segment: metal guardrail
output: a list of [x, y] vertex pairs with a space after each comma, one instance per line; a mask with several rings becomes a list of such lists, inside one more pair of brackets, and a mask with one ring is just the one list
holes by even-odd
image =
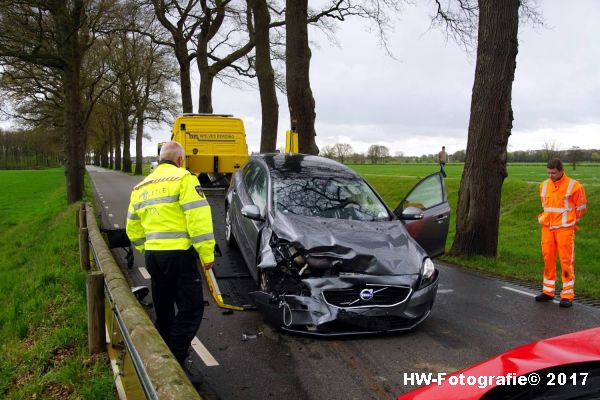
[[[127, 281], [106, 243], [98, 227], [92, 206], [88, 204], [78, 212], [78, 220], [80, 228], [80, 251], [82, 268], [101, 272], [88, 272], [88, 336], [90, 353], [106, 350], [110, 359], [118, 394], [121, 399], [200, 399], [199, 395], [170, 351], [139, 302], [133, 294]], [[93, 280], [99, 278], [103, 280], [97, 285], [100, 296], [94, 296]], [[95, 264], [90, 266], [90, 255]]]

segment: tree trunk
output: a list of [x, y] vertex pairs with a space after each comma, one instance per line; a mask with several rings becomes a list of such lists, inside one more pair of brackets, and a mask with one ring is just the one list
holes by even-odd
[[121, 142], [121, 139], [120, 124], [116, 124], [118, 125], [114, 131], [114, 139], [115, 163], [114, 161], [115, 166], [114, 170], [120, 171], [122, 166]]
[[112, 129], [109, 129], [109, 139], [108, 137], [109, 142], [108, 146], [109, 152], [109, 169], [113, 169], [114, 167], [114, 136], [112, 133]]
[[100, 152], [100, 166], [103, 168], [108, 168], [109, 166], [109, 161], [108, 150], [109, 146], [107, 140], [105, 140], [102, 144], [102, 146]]
[[131, 154], [130, 150], [131, 140], [131, 136], [130, 125], [128, 119], [128, 117], [124, 115], [123, 126], [123, 161], [122, 159], [123, 167], [123, 172], [131, 173], [132, 171]]
[[201, 80], [200, 79], [199, 100], [199, 107], [198, 112], [211, 114], [213, 113], [212, 100], [212, 91], [214, 80], [214, 76], [211, 72], [209, 68], [199, 67]]
[[315, 103], [310, 86], [309, 72], [311, 53], [308, 41], [307, 16], [307, 8], [308, 0], [286, 0], [286, 77], [287, 95], [290, 112], [291, 126], [295, 127], [298, 133], [299, 152], [309, 154], [318, 154], [318, 148], [315, 141], [316, 134], [314, 125], [316, 116], [315, 111]]
[[506, 166], [508, 140], [512, 127], [511, 91], [516, 66], [519, 0], [509, 0], [501, 2], [490, 0], [479, 0], [480, 12], [476, 69], [473, 89], [465, 164], [459, 191], [459, 199], [457, 213], [456, 235], [451, 250], [452, 255], [480, 255], [496, 257], [497, 252], [501, 191], [503, 181], [507, 175]]
[[256, 55], [256, 63], [255, 67], [258, 80], [261, 103], [262, 119], [260, 153], [275, 152], [276, 147], [279, 107], [276, 94], [274, 70], [272, 69], [269, 34], [270, 15], [266, 0], [252, 0], [251, 4], [254, 20]]
[[85, 157], [86, 139], [86, 133], [83, 125], [80, 72], [81, 68], [81, 56], [79, 46], [78, 31], [71, 32], [67, 24], [60, 32], [64, 37], [65, 46], [60, 50], [65, 63], [62, 73], [62, 83], [65, 95], [64, 109], [65, 139], [65, 172], [67, 188], [67, 203], [71, 204], [82, 200], [84, 192]]
[[186, 43], [181, 43], [177, 39], [175, 42], [175, 48], [176, 58], [179, 64], [180, 85], [182, 106], [183, 113], [193, 113], [193, 106], [190, 72], [190, 63], [187, 51], [187, 47]]
[[138, 110], [136, 118], [136, 160], [135, 175], [142, 175], [143, 151], [142, 153], [143, 139], [144, 115], [143, 110]]

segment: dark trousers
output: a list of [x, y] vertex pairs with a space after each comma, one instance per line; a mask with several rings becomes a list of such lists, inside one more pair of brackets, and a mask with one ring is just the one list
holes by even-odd
[[447, 175], [445, 169], [445, 164], [447, 163], [441, 162], [440, 163], [440, 171], [443, 177], [445, 178]]
[[[198, 330], [202, 319], [204, 308], [201, 277], [196, 258], [196, 253], [193, 248], [186, 250], [158, 251], [146, 250], [145, 255], [146, 267], [151, 275], [152, 289], [152, 294], [156, 316], [155, 326], [180, 364], [186, 359], [191, 342]], [[177, 314], [175, 314], [175, 304], [177, 308]]]

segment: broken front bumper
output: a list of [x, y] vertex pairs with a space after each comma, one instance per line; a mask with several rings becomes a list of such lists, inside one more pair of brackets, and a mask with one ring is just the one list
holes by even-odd
[[320, 278], [309, 278], [302, 281], [310, 291], [309, 296], [283, 294], [277, 295], [260, 291], [249, 293], [257, 307], [266, 317], [267, 321], [275, 327], [290, 332], [321, 336], [364, 334], [410, 330], [423, 321], [429, 314], [437, 292], [438, 277], [429, 285], [421, 289], [414, 290], [416, 279], [415, 275], [397, 276], [370, 276], [353, 274], [347, 276]]

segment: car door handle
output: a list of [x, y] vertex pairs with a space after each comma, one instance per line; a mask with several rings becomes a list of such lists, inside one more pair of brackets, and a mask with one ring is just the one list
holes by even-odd
[[448, 215], [438, 215], [436, 219], [439, 223], [444, 222], [442, 221], [448, 218]]

